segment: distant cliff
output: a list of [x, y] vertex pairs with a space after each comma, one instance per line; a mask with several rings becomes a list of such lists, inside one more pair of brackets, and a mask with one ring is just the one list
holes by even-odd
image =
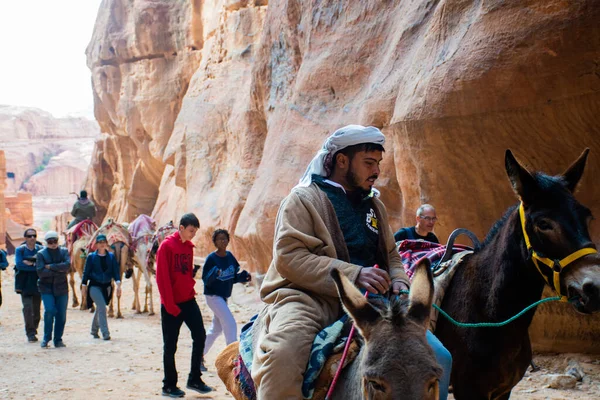
[[101, 135], [97, 122], [89, 119], [69, 117], [65, 118], [56, 118], [44, 111], [33, 108], [0, 105], [0, 149], [5, 151], [7, 172], [10, 176], [7, 180], [7, 191], [14, 191], [22, 189], [29, 191], [34, 195], [68, 195], [69, 192], [80, 189], [85, 180], [95, 139]]

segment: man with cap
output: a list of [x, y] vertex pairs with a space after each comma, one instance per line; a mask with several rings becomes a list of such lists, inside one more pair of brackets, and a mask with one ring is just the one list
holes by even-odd
[[37, 330], [40, 320], [40, 313], [41, 297], [37, 285], [38, 276], [36, 269], [36, 261], [37, 253], [44, 247], [37, 240], [37, 232], [34, 228], [29, 228], [24, 231], [25, 242], [20, 245], [15, 251], [15, 291], [20, 294], [23, 306], [23, 313], [27, 338], [30, 343], [37, 342]]
[[318, 332], [338, 319], [342, 312], [335, 285], [329, 274], [331, 267], [337, 268], [359, 287], [373, 293], [399, 292], [408, 289], [409, 281], [404, 271], [397, 251], [385, 208], [373, 186], [379, 175], [385, 140], [384, 136], [378, 128], [350, 125], [336, 131], [325, 142], [322, 148], [311, 162], [299, 183], [281, 203], [276, 220], [273, 258], [259, 293], [266, 306], [260, 313], [257, 333], [258, 345], [255, 349], [251, 373], [257, 388], [257, 399], [302, 399], [301, 387], [312, 343]]
[[78, 199], [73, 206], [71, 214], [74, 218], [69, 224], [67, 228], [71, 228], [71, 227], [76, 225], [80, 222], [88, 219], [92, 220], [96, 214], [96, 209], [95, 205], [92, 201], [88, 199], [87, 191], [81, 189]]
[[44, 336], [40, 346], [46, 349], [52, 339], [53, 327], [54, 329], [54, 347], [58, 348], [62, 347], [66, 347], [62, 340], [66, 319], [68, 300], [68, 288], [67, 275], [70, 269], [70, 259], [67, 248], [59, 247], [58, 241], [59, 237], [56, 231], [48, 231], [45, 235], [46, 246], [37, 254], [36, 261], [36, 265], [37, 273], [39, 278], [37, 283], [44, 307]]
[[112, 281], [115, 280], [117, 296], [121, 296], [121, 273], [119, 265], [114, 254], [108, 251], [107, 237], [103, 234], [96, 235], [96, 251], [87, 255], [82, 278], [82, 297], [87, 298], [87, 307], [91, 308], [92, 302], [96, 304], [96, 308], [93, 319], [90, 334], [98, 340], [100, 331], [104, 340], [111, 340], [107, 319], [107, 308], [112, 298]]

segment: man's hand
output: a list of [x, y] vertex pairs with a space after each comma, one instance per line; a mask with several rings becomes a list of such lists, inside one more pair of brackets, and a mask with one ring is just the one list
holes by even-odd
[[399, 291], [409, 291], [409, 288], [407, 284], [403, 282], [399, 281], [397, 281], [393, 283], [392, 288], [393, 293], [397, 295], [401, 292]]
[[28, 260], [23, 260], [23, 262], [25, 265], [32, 266], [34, 265], [34, 263]]
[[377, 268], [371, 267], [362, 268], [356, 281], [356, 285], [361, 288], [365, 289], [371, 293], [376, 294], [376, 293], [383, 294], [390, 288], [391, 282], [389, 275], [386, 271]]

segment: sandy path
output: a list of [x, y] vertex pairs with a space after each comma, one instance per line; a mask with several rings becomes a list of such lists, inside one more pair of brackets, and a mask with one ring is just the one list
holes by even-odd
[[[14, 276], [11, 270], [2, 273], [2, 288], [4, 303], [0, 309], [0, 399], [150, 399], [160, 397], [162, 374], [162, 340], [159, 315], [135, 315], [130, 308], [133, 297], [131, 281], [127, 279], [124, 284], [124, 319], [109, 319], [112, 341], [94, 340], [89, 334], [92, 317], [90, 313], [69, 307], [64, 337], [67, 349], [41, 349], [38, 343], [28, 344], [24, 333], [20, 297], [13, 292]], [[582, 355], [556, 355], [552, 356], [536, 356], [535, 360], [543, 367], [541, 372], [528, 374], [514, 390], [512, 398], [532, 400], [553, 399], [600, 399], [600, 358]], [[549, 373], [563, 373], [568, 359], [577, 359], [588, 375], [574, 390], [557, 390], [545, 388], [545, 376]], [[231, 307], [240, 327], [259, 309], [260, 304], [256, 291], [251, 287], [236, 285], [231, 303]], [[218, 351], [225, 346], [222, 335], [206, 358], [209, 372], [204, 375], [205, 381], [216, 390], [205, 396], [188, 390], [185, 398], [197, 398], [221, 400], [233, 398], [227, 393], [214, 370], [214, 360]], [[176, 358], [179, 372], [180, 384], [184, 386], [189, 368], [191, 341], [188, 329], [183, 326]], [[210, 324], [211, 315], [202, 296], [198, 296], [206, 327]], [[159, 310], [158, 296], [154, 285], [155, 310]], [[42, 338], [43, 319], [37, 337]], [[196, 291], [201, 292], [201, 283], [197, 284]]]

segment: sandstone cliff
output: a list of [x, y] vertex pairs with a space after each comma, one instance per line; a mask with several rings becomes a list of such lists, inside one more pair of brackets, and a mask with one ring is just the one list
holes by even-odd
[[[208, 236], [215, 227], [225, 227], [234, 234], [233, 251], [254, 270], [265, 271], [271, 258], [273, 225], [279, 202], [295, 183], [325, 136], [348, 122], [381, 127], [388, 139], [379, 187], [395, 228], [413, 222], [414, 211], [421, 202], [430, 202], [438, 208], [438, 236], [444, 239], [457, 226], [467, 227], [482, 237], [504, 210], [516, 201], [504, 173], [503, 152], [508, 147], [535, 168], [559, 174], [586, 147], [593, 148], [579, 198], [599, 214], [600, 188], [593, 184], [600, 167], [600, 24], [600, 4], [592, 0], [566, 2], [557, 0], [392, 2], [362, 1], [245, 1], [241, 0], [183, 1], [105, 0], [101, 9], [87, 54], [95, 92], [95, 112], [104, 135], [95, 150], [88, 184], [98, 205], [110, 216], [131, 221], [138, 213], [154, 213], [161, 223], [189, 210], [199, 214], [202, 227], [197, 249], [202, 255], [213, 249]], [[597, 241], [600, 225], [594, 225], [591, 232]]]
[[[78, 191], [85, 178], [94, 140], [100, 135], [97, 122], [82, 118], [56, 118], [44, 111], [33, 108], [0, 105], [0, 149], [5, 150], [7, 171], [14, 177], [7, 179], [7, 190], [11, 193], [23, 188], [36, 195], [68, 194], [76, 186]], [[67, 173], [49, 179], [53, 170], [60, 170]], [[31, 179], [37, 172], [42, 172], [42, 176]], [[53, 157], [62, 153], [64, 156], [54, 159]]]

